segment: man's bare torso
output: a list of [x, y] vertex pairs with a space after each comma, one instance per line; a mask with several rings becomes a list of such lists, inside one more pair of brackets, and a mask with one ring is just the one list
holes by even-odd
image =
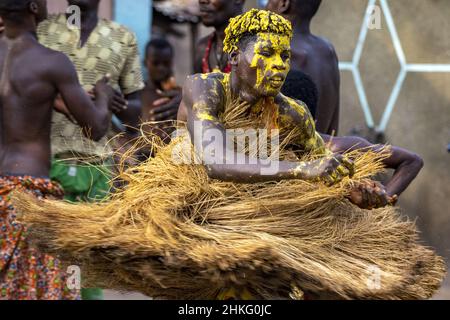
[[331, 134], [338, 129], [339, 117], [339, 104], [340, 76], [338, 66], [338, 60], [333, 46], [327, 41], [319, 37], [312, 35], [294, 35], [294, 40], [292, 44], [291, 68], [299, 70], [309, 75], [318, 87], [319, 95], [317, 110], [317, 130], [322, 133]]
[[[209, 110], [213, 116], [217, 116], [224, 112], [227, 103], [226, 99], [231, 95], [227, 95], [223, 79], [229, 76], [222, 73], [209, 73], [211, 74], [201, 75], [199, 74], [191, 76], [187, 86], [184, 91], [185, 97], [183, 103], [181, 104], [178, 116], [178, 121], [183, 122], [188, 122], [188, 109], [196, 108], [195, 105], [205, 99], [208, 100]], [[280, 132], [280, 136], [284, 136], [296, 128], [301, 132], [306, 132], [305, 136], [315, 135], [315, 126], [308, 108], [302, 102], [294, 100], [285, 96], [280, 93], [273, 99], [277, 108], [278, 118], [277, 122]], [[309, 149], [308, 141], [294, 141], [296, 147]], [[197, 95], [196, 90], [192, 87], [197, 87], [200, 86], [202, 92], [207, 92], [207, 95]]]
[[36, 176], [47, 176], [50, 164], [50, 140], [49, 135], [51, 124], [52, 105], [57, 92], [49, 79], [49, 71], [55, 67], [51, 65], [52, 57], [55, 53], [43, 47], [32, 36], [24, 36], [13, 39], [2, 37], [0, 41], [0, 97], [2, 150], [0, 161], [0, 174], [24, 174]]

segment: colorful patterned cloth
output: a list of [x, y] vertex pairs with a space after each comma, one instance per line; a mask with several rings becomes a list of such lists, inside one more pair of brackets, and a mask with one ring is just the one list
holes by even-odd
[[35, 178], [24, 176], [9, 176], [0, 178], [0, 299], [19, 300], [68, 300], [79, 299], [79, 292], [69, 290], [66, 285], [66, 275], [61, 269], [62, 267], [57, 259], [39, 252], [30, 246], [25, 228], [17, 222], [15, 210], [11, 204], [9, 196], [13, 190], [23, 190], [31, 193], [40, 198], [54, 197], [60, 199], [63, 195], [62, 189], [57, 185], [46, 179]]

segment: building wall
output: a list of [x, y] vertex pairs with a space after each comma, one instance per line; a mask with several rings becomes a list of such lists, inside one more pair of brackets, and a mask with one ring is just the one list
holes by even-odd
[[151, 16], [152, 0], [115, 0], [113, 4], [114, 6], [114, 20], [126, 26], [136, 34], [140, 53], [142, 58], [144, 55], [145, 47], [150, 38], [151, 30]]

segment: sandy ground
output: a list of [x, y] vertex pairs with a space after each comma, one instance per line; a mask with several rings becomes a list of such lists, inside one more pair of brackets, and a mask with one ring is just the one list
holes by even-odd
[[450, 300], [450, 268], [447, 272], [447, 276], [442, 287], [439, 292], [435, 295], [432, 300]]
[[122, 293], [110, 290], [105, 290], [104, 292], [104, 296], [105, 300], [152, 300], [152, 299], [141, 294], [137, 293]]
[[[139, 293], [129, 293], [125, 294], [109, 290], [105, 290], [104, 294], [105, 296], [105, 300], [153, 300]], [[432, 300], [450, 300], [450, 270], [448, 270], [448, 275], [442, 287], [438, 293], [434, 296]]]

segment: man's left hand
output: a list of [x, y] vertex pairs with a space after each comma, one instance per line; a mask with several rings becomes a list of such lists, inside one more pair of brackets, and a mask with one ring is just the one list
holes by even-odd
[[388, 195], [386, 189], [381, 183], [373, 181], [363, 181], [352, 190], [348, 198], [354, 204], [361, 208], [370, 210], [384, 207], [388, 205], [394, 205], [397, 201], [397, 196], [392, 197]]

